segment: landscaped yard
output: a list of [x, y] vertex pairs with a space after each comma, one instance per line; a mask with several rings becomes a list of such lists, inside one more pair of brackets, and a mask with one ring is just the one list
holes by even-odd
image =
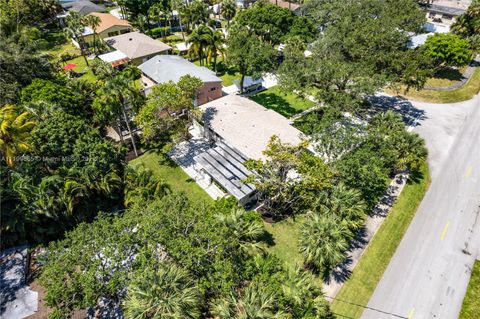
[[131, 161], [128, 165], [138, 165], [142, 163], [144, 167], [150, 169], [157, 178], [163, 179], [166, 183], [170, 185], [173, 190], [182, 191], [193, 201], [199, 201], [208, 202], [212, 201], [211, 197], [175, 163], [166, 155], [162, 153], [150, 151]]
[[478, 319], [480, 312], [480, 261], [476, 261], [473, 268], [470, 280], [466, 294], [464, 298], [462, 308], [459, 319]]
[[394, 205], [391, 211], [376, 234], [372, 239], [359, 262], [353, 271], [352, 275], [346, 282], [336, 297], [332, 304], [332, 310], [340, 318], [360, 318], [364, 309], [363, 307], [353, 305], [357, 304], [366, 306], [368, 302], [398, 246], [428, 188], [430, 180], [427, 164], [424, 164], [420, 174], [411, 177], [407, 182], [406, 186]]
[[275, 223], [270, 223], [264, 222], [265, 228], [271, 236], [271, 246], [269, 246], [269, 251], [275, 255], [289, 267], [293, 267], [298, 263], [302, 263], [302, 258], [298, 250], [298, 242], [300, 227], [304, 219], [304, 216], [298, 216], [294, 218], [289, 218], [283, 221]]
[[275, 111], [288, 118], [303, 111], [315, 106], [315, 103], [302, 97], [290, 92], [287, 92], [281, 89], [280, 86], [274, 86], [262, 92], [250, 96], [251, 99], [267, 108]]
[[432, 78], [428, 79], [425, 86], [429, 88], [443, 88], [448, 87], [458, 82], [463, 79], [463, 74], [467, 68], [465, 67], [456, 69], [452, 68], [445, 68], [438, 70]]
[[446, 91], [422, 90], [410, 90], [409, 92], [403, 93], [403, 89], [398, 93], [392, 90], [388, 89], [385, 90], [386, 93], [394, 95], [399, 95], [411, 99], [425, 102], [436, 103], [451, 103], [463, 101], [471, 99], [475, 95], [480, 92], [480, 67], [477, 67], [476, 70], [468, 82], [460, 88], [450, 91]]

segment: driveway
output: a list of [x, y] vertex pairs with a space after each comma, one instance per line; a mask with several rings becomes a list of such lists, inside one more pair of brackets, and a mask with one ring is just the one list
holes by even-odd
[[425, 139], [429, 152], [429, 165], [431, 170], [432, 182], [411, 224], [370, 300], [362, 318], [382, 319], [401, 318], [457, 318], [459, 313], [469, 280], [473, 264], [478, 255], [480, 246], [480, 94], [473, 99], [462, 103], [439, 105], [416, 102], [412, 102], [411, 108], [416, 111], [419, 116], [418, 126], [414, 129]]

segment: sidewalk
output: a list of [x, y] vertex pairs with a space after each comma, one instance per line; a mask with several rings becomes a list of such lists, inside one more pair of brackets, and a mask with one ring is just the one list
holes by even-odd
[[338, 293], [361, 258], [370, 241], [374, 236], [387, 216], [404, 187], [408, 178], [407, 174], [402, 173], [395, 176], [387, 189], [386, 194], [381, 198], [379, 203], [374, 209], [373, 213], [368, 217], [364, 228], [353, 241], [350, 249], [344, 262], [333, 269], [333, 270], [329, 277], [324, 281], [323, 290], [326, 296], [330, 298], [335, 298]]

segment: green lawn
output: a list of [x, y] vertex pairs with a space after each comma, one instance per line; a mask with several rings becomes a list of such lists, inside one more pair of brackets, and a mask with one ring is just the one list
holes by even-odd
[[[240, 80], [241, 76], [240, 74], [235, 67], [231, 67], [227, 66], [222, 57], [220, 55], [217, 59], [217, 76], [223, 80], [222, 85], [225, 86], [230, 86], [234, 84], [233, 80]], [[212, 70], [214, 70], [213, 59], [210, 64], [206, 65], [206, 67]], [[191, 62], [197, 65], [200, 66], [200, 61], [198, 60], [194, 60]]]
[[208, 202], [212, 201], [211, 197], [175, 163], [166, 155], [158, 152], [150, 151], [129, 162], [129, 165], [139, 165], [141, 162], [147, 168], [151, 170], [155, 176], [164, 180], [171, 186], [173, 190], [182, 191], [193, 201], [199, 201]]
[[401, 194], [394, 205], [391, 211], [370, 243], [353, 272], [340, 291], [332, 304], [332, 311], [340, 317], [351, 318], [360, 318], [364, 308], [346, 302], [349, 302], [366, 306], [370, 298], [396, 250], [416, 211], [418, 206], [422, 200], [430, 182], [430, 179], [427, 164], [424, 164], [420, 173], [411, 176]]
[[476, 261], [473, 268], [470, 280], [466, 294], [464, 298], [462, 308], [459, 319], [478, 319], [480, 312], [480, 261]]
[[267, 241], [270, 243], [269, 251], [274, 254], [289, 267], [293, 267], [297, 264], [302, 262], [302, 258], [298, 250], [298, 242], [300, 227], [304, 219], [302, 215], [295, 218], [291, 218], [275, 223], [269, 223], [265, 222], [264, 224], [267, 231], [271, 236], [270, 240]]
[[419, 90], [411, 90], [407, 92], [402, 93], [402, 89], [399, 93], [389, 89], [384, 90], [386, 93], [394, 95], [399, 95], [409, 99], [426, 102], [435, 103], [453, 103], [468, 100], [480, 92], [480, 67], [477, 67], [474, 73], [467, 83], [460, 88], [455, 90], [449, 91]]
[[251, 99], [269, 109], [271, 109], [279, 113], [288, 118], [303, 111], [315, 106], [315, 103], [311, 101], [299, 96], [295, 94], [281, 89], [280, 86], [274, 86], [262, 92], [250, 96]]

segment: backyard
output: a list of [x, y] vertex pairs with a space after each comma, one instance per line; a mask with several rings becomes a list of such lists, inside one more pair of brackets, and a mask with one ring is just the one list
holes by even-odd
[[264, 91], [250, 96], [251, 99], [269, 109], [271, 109], [288, 118], [299, 113], [308, 109], [315, 106], [315, 103], [298, 95], [294, 93], [288, 92], [284, 90], [279, 86], [274, 86]]
[[172, 190], [184, 192], [191, 200], [199, 202], [198, 201], [208, 202], [212, 201], [211, 197], [175, 163], [166, 155], [164, 153], [153, 151], [149, 151], [128, 163], [132, 166], [138, 165], [142, 165], [146, 168], [150, 169], [156, 177], [162, 179], [171, 186]]

